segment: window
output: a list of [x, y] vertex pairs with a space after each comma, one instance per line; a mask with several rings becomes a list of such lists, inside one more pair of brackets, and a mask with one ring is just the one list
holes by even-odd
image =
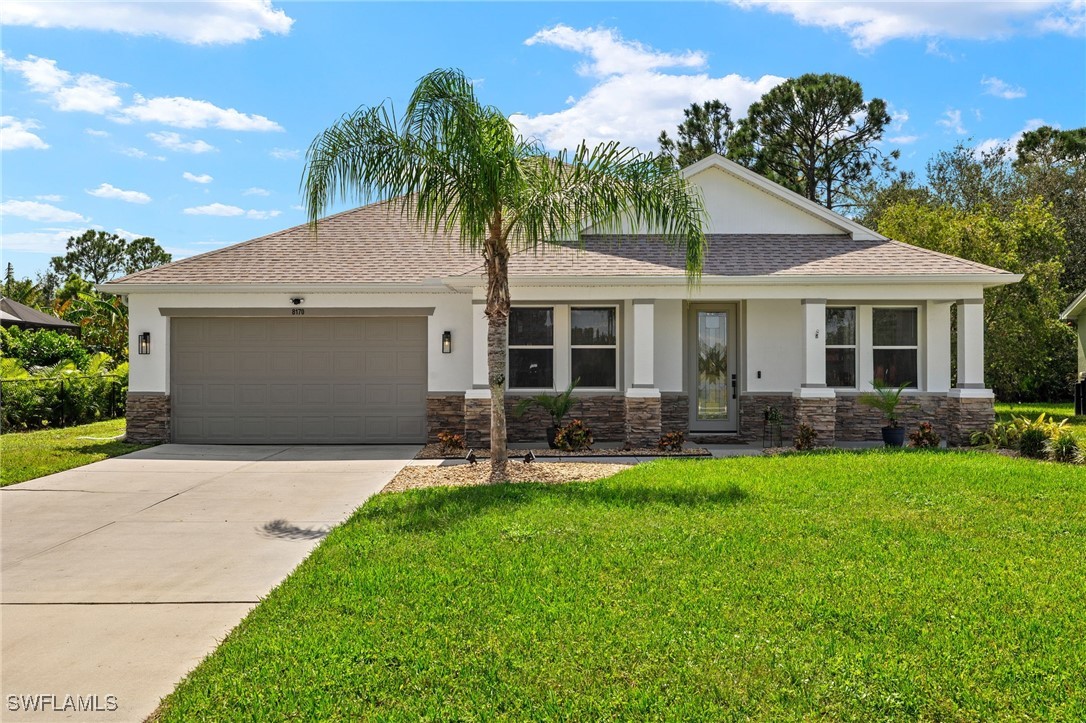
[[617, 388], [617, 352], [616, 311], [615, 307], [589, 308], [575, 308], [570, 309], [571, 380], [579, 380], [579, 386], [591, 388]]
[[826, 382], [828, 387], [856, 387], [856, 361], [857, 315], [855, 307], [826, 307]]
[[523, 389], [546, 389], [553, 388], [553, 377], [554, 337], [553, 328], [554, 312], [553, 308], [526, 308], [512, 308], [509, 319], [508, 346], [509, 387]]
[[914, 308], [873, 308], [872, 313], [872, 341], [873, 379], [889, 386], [896, 387], [906, 384], [909, 388], [916, 388], [918, 381], [918, 310]]

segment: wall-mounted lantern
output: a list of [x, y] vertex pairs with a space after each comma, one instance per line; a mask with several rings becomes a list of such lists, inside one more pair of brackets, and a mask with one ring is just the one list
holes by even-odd
[[142, 355], [146, 355], [150, 354], [151, 348], [151, 336], [150, 332], [141, 332], [138, 337], [138, 354]]
[[441, 339], [441, 349], [443, 354], [449, 354], [452, 350], [452, 332], [447, 330], [443, 332]]

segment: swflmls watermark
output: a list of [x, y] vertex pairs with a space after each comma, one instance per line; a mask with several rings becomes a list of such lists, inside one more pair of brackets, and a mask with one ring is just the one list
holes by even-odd
[[118, 697], [112, 694], [102, 695], [94, 694], [82, 695], [39, 693], [37, 694], [10, 694], [6, 696], [6, 707], [8, 712], [114, 712], [118, 710]]

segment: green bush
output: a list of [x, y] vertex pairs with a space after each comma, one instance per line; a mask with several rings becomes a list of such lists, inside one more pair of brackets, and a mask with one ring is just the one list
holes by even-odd
[[0, 346], [3, 356], [17, 360], [25, 367], [50, 367], [65, 361], [71, 361], [78, 369], [85, 370], [90, 359], [90, 354], [80, 339], [70, 335], [50, 330], [24, 330], [13, 326], [0, 331]]
[[36, 367], [33, 374], [13, 359], [4, 358], [0, 364], [4, 378], [0, 383], [0, 430], [7, 431], [75, 425], [123, 415], [127, 390], [128, 363], [113, 366], [113, 361], [107, 354], [98, 353], [85, 362], [86, 374], [72, 362], [67, 361], [48, 367]]
[[558, 448], [565, 451], [582, 451], [590, 449], [594, 441], [591, 429], [581, 420], [575, 419], [559, 429], [555, 438], [555, 443]]
[[1046, 443], [1045, 450], [1048, 457], [1054, 461], [1075, 464], [1083, 462], [1086, 451], [1073, 433], [1067, 430], [1063, 430], [1055, 437]]
[[1038, 427], [1031, 427], [1024, 430], [1019, 437], [1018, 444], [1019, 451], [1022, 456], [1037, 459], [1043, 459], [1046, 455], [1046, 444], [1049, 440], [1045, 430]]
[[796, 429], [793, 442], [794, 449], [801, 451], [813, 450], [817, 435], [816, 431], [810, 425], [804, 424], [800, 424]]

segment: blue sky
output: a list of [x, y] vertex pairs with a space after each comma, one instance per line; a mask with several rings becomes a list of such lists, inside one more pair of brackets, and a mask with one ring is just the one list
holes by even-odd
[[1086, 0], [1033, 0], [1018, 2], [767, 2], [762, 0], [710, 3], [296, 3], [253, 0], [189, 3], [30, 2], [7, 0], [2, 20], [2, 254], [21, 277], [43, 271], [68, 236], [87, 228], [154, 237], [178, 259], [304, 222], [298, 190], [305, 149], [317, 133], [345, 112], [388, 99], [401, 107], [419, 76], [436, 67], [461, 67], [475, 82], [480, 98], [510, 114], [521, 130], [558, 149], [585, 139], [614, 139], [652, 151], [660, 129], [673, 130], [688, 103], [716, 97], [728, 102], [738, 115], [780, 80], [807, 72], [843, 73], [861, 82], [867, 96], [888, 100], [895, 121], [885, 146], [902, 150], [901, 167], [922, 172], [928, 157], [961, 141], [985, 148], [1012, 140], [1025, 129], [1044, 123], [1070, 129], [1086, 125]]

